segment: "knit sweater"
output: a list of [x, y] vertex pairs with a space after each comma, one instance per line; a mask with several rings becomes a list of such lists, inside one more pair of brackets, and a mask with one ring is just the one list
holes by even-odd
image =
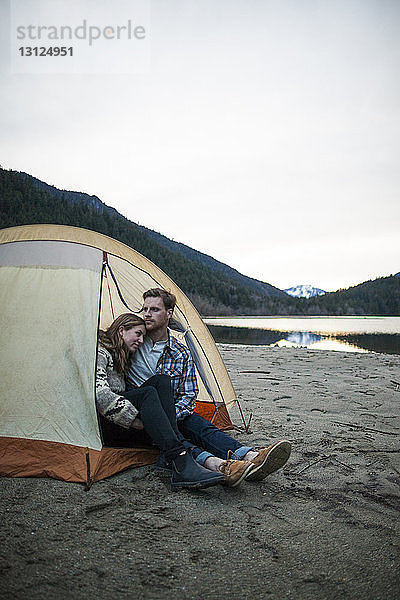
[[120, 395], [125, 391], [125, 380], [123, 375], [114, 370], [113, 360], [109, 351], [99, 344], [98, 349], [96, 369], [96, 403], [98, 411], [107, 419], [118, 425], [128, 429], [132, 424], [138, 413], [136, 409], [125, 397]]

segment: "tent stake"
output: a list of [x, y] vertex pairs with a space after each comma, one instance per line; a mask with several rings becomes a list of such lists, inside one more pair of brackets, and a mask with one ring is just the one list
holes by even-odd
[[85, 491], [89, 491], [92, 484], [90, 469], [90, 458], [88, 449], [87, 448], [86, 455], [86, 462], [87, 478], [86, 482]]
[[[236, 401], [239, 408], [240, 413], [244, 427], [244, 429], [247, 434], [251, 433], [249, 430], [250, 423], [253, 415], [254, 414], [250, 413], [250, 416], [248, 421], [246, 425], [246, 423], [242, 409], [238, 398], [237, 397]], [[241, 428], [236, 428], [239, 430], [243, 429], [240, 427]]]

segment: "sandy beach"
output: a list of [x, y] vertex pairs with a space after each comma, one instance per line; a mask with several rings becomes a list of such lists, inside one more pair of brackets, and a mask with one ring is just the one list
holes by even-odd
[[[203, 600], [292, 599], [301, 600], [384, 600], [400, 598], [399, 541], [400, 421], [399, 417], [400, 385], [400, 356], [296, 349], [219, 345], [247, 420], [252, 412], [249, 434], [237, 432], [232, 434], [247, 444], [264, 445], [285, 437], [293, 443], [293, 454], [285, 467], [259, 483], [245, 482], [235, 490], [218, 486], [197, 492], [171, 492], [168, 480], [149, 467], [131, 469], [94, 485], [86, 492], [84, 486], [47, 479], [1, 479], [0, 484], [2, 527], [0, 597], [19, 600], [68, 599]], [[236, 406], [230, 414], [237, 425], [242, 424]]]

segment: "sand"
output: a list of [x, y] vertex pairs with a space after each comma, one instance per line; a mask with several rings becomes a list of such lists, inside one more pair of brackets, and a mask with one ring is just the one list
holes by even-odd
[[[151, 467], [132, 469], [94, 485], [87, 493], [82, 486], [46, 479], [4, 479], [0, 480], [2, 525], [0, 598], [19, 599], [128, 599], [175, 600], [314, 599], [384, 600], [400, 598], [399, 567], [399, 416], [400, 388], [392, 381], [400, 381], [400, 356], [280, 348], [219, 346], [248, 419], [252, 412], [251, 433], [233, 433], [242, 442], [265, 445], [283, 437], [293, 441], [293, 453], [286, 467], [259, 483], [244, 482], [239, 488], [230, 489], [218, 486], [197, 492], [171, 492], [167, 478], [158, 475]], [[231, 412], [234, 422], [240, 424], [239, 414], [236, 408]]]

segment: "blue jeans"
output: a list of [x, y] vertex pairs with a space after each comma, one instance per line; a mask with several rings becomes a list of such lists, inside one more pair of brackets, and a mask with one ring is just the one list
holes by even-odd
[[[138, 416], [143, 422], [144, 430], [126, 429], [100, 416], [103, 439], [106, 446], [117, 447], [134, 447], [138, 445], [155, 445], [162, 451], [159, 460], [159, 465], [163, 465], [176, 456], [184, 449], [190, 450], [193, 457], [196, 461], [203, 465], [207, 457], [212, 455], [205, 452], [184, 438], [177, 426], [175, 405], [171, 389], [170, 378], [165, 375], [155, 375], [148, 380], [138, 388], [132, 388], [122, 394], [135, 406], [139, 412]], [[197, 459], [201, 455], [201, 462]]]
[[242, 460], [249, 450], [254, 450], [254, 448], [245, 446], [230, 436], [196, 413], [194, 413], [177, 421], [179, 430], [185, 439], [205, 450], [195, 456], [197, 462], [203, 465], [206, 459], [212, 456], [216, 456], [224, 460], [228, 458], [232, 455], [238, 460]]

